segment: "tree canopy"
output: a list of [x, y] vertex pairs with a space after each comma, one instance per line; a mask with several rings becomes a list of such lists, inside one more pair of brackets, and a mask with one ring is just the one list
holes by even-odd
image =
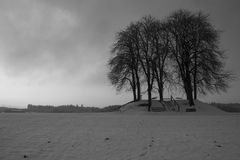
[[201, 12], [192, 12], [185, 10], [177, 10], [165, 19], [161, 20], [155, 18], [149, 15], [144, 17], [138, 21], [132, 23], [123, 30], [117, 33], [116, 40], [112, 48], [112, 56], [109, 61], [110, 71], [108, 76], [112, 84], [120, 91], [124, 86], [133, 91], [133, 101], [140, 100], [141, 94], [141, 86], [147, 85], [148, 101], [149, 104], [148, 109], [150, 111], [152, 95], [152, 91], [155, 85], [157, 87], [160, 101], [163, 101], [164, 84], [167, 81], [172, 85], [169, 77], [174, 77], [175, 84], [180, 85], [184, 91], [189, 102], [189, 106], [195, 105], [193, 99], [197, 99], [197, 93], [203, 94], [224, 91], [229, 87], [229, 81], [233, 79], [233, 73], [224, 70], [224, 62], [225, 56], [219, 45], [219, 36], [220, 32], [211, 24], [207, 15]]

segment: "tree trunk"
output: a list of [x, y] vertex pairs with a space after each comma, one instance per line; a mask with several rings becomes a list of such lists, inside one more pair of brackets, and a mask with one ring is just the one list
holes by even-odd
[[[151, 90], [152, 90], [150, 86], [148, 86], [148, 112], [152, 111], [151, 110], [152, 101]], [[149, 83], [148, 85], [150, 85]]]
[[190, 72], [186, 73], [186, 83], [185, 81], [186, 89], [187, 98], [189, 102], [190, 107], [191, 106], [195, 105], [194, 104], [192, 92], [192, 85], [190, 77], [190, 73], [188, 73]]
[[163, 83], [164, 82], [160, 81], [158, 83], [158, 89], [159, 99], [162, 103], [163, 99]]
[[141, 100], [141, 89], [140, 80], [138, 75], [136, 72], [136, 78], [137, 92], [137, 101]]
[[185, 68], [186, 66], [185, 71], [185, 76], [187, 77], [183, 78], [185, 91], [186, 91], [188, 102], [189, 100], [189, 105], [192, 106], [194, 105], [193, 97], [192, 93], [193, 91], [192, 87], [191, 74], [189, 70], [189, 64], [187, 63], [185, 63]]
[[132, 70], [132, 85], [133, 97], [133, 101], [136, 101], [137, 100], [136, 93], [136, 82], [135, 77], [134, 70]]
[[137, 100], [136, 93], [136, 89], [137, 88], [133, 89], [133, 101], [136, 101]]
[[194, 100], [197, 100], [197, 90], [196, 77], [194, 77]]
[[193, 75], [194, 81], [194, 86], [193, 84], [194, 88], [194, 98], [196, 101], [197, 97], [197, 56], [195, 52], [194, 59], [194, 77]]
[[189, 104], [190, 106], [194, 106], [193, 96], [192, 93], [192, 88], [188, 86], [188, 91], [187, 95], [188, 93], [188, 98]]
[[159, 98], [162, 103], [163, 99], [163, 71], [161, 71], [160, 76], [159, 90]]
[[158, 91], [159, 93], [159, 99], [162, 103], [163, 99], [163, 91], [159, 89]]
[[162, 103], [163, 101], [163, 90], [158, 89], [160, 90], [158, 90], [159, 94], [159, 99]]

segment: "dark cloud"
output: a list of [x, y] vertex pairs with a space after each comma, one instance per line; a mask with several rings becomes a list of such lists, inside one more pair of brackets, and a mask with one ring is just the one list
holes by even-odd
[[137, 20], [143, 15], [152, 13], [158, 16], [161, 8], [166, 12], [166, 6], [171, 6], [173, 2], [162, 1], [161, 6], [158, 0], [152, 0], [147, 3], [143, 1], [139, 1], [95, 0], [86, 0], [82, 1], [72, 0], [46, 0], [42, 1], [32, 0], [26, 0], [12, 1], [6, 0], [1, 2], [1, 12], [0, 16], [1, 22], [0, 41], [1, 49], [2, 63], [10, 75], [21, 75], [22, 72], [25, 75], [40, 70], [44, 70], [47, 72], [53, 70], [60, 70], [69, 73], [76, 73], [81, 72], [81, 66], [90, 63], [97, 61], [103, 61], [108, 55], [110, 45], [113, 40], [114, 34], [132, 21]]
[[35, 69], [48, 69], [48, 65], [59, 67], [61, 63], [67, 60], [72, 59], [76, 60], [75, 57], [78, 51], [77, 48], [77, 44], [79, 41], [76, 37], [72, 36], [78, 31], [79, 25], [76, 18], [70, 12], [57, 8], [48, 7], [47, 5], [43, 4], [37, 4], [37, 2], [31, 1], [18, 1], [18, 4], [16, 6], [10, 7], [6, 4], [5, 9], [1, 11], [1, 26], [2, 30], [0, 31], [1, 35], [1, 46], [4, 46], [1, 55], [4, 59], [4, 63], [5, 67], [11, 71], [20, 73], [22, 72], [31, 71]]
[[5, 9], [1, 11], [0, 17], [1, 21], [0, 39], [2, 63], [1, 63], [11, 75], [20, 75], [26, 73], [28, 74], [40, 70], [44, 70], [47, 72], [53, 70], [60, 70], [73, 73], [77, 73], [78, 70], [81, 70], [81, 66], [92, 61], [96, 61], [101, 55], [95, 52], [101, 52], [102, 48], [99, 44], [104, 41], [104, 38], [97, 33], [92, 26], [99, 25], [92, 23], [88, 24], [85, 17], [77, 12], [72, 12], [69, 8], [65, 10], [64, 6], [52, 5], [38, 1], [17, 1], [13, 7], [9, 1], [3, 1], [1, 7]]

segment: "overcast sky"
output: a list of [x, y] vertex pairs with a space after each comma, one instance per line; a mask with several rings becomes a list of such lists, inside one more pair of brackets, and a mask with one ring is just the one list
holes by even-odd
[[[166, 17], [172, 12], [178, 9], [187, 9], [193, 11], [202, 11], [209, 14], [211, 22], [219, 29], [224, 31], [221, 35], [221, 46], [225, 51], [228, 58], [226, 62], [226, 68], [232, 70], [239, 78], [240, 72], [240, 46], [239, 42], [240, 32], [240, 23], [239, 19], [240, 11], [240, 2], [237, 0], [0, 0], [0, 105], [8, 105], [20, 107], [26, 107], [27, 103], [36, 104], [51, 104], [55, 105], [64, 104], [83, 104], [87, 106], [103, 106], [113, 104], [122, 104], [132, 99], [131, 94], [117, 93], [107, 79], [107, 62], [110, 56], [110, 47], [114, 40], [115, 34], [129, 24], [130, 22], [139, 20], [142, 16], [150, 14], [160, 19]], [[210, 95], [200, 98], [206, 101], [227, 102], [240, 102], [240, 81], [236, 80], [231, 86], [227, 93], [219, 95]]]

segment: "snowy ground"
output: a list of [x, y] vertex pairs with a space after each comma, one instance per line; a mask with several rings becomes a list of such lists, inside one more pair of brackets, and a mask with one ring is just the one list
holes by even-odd
[[41, 160], [138, 160], [239, 160], [240, 156], [240, 115], [236, 114], [229, 114], [209, 115], [189, 113], [164, 114], [160, 113], [130, 114], [132, 113], [88, 113], [72, 114], [68, 113], [64, 114], [38, 113], [0, 113], [0, 160], [18, 160], [22, 159]]

